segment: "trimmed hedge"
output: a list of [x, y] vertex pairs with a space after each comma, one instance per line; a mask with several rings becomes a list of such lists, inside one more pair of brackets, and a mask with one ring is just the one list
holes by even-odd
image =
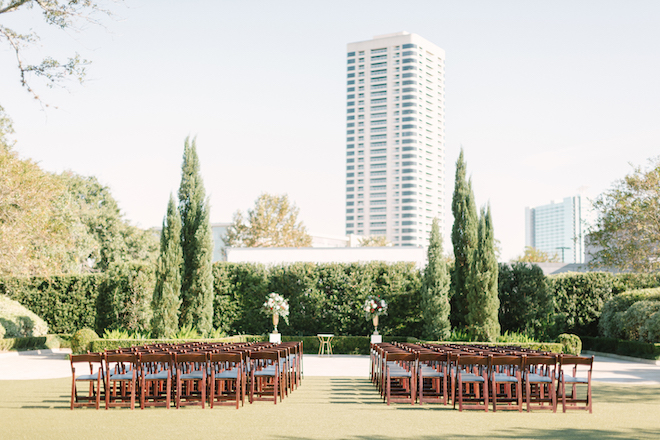
[[583, 346], [583, 350], [587, 350], [599, 352], [616, 354], [624, 356], [629, 356], [647, 359], [660, 360], [660, 343], [650, 343], [635, 341], [630, 341], [612, 338], [596, 337], [582, 337]]
[[506, 343], [488, 342], [463, 342], [429, 341], [430, 342], [436, 344], [470, 345], [483, 345], [505, 347], [516, 347], [532, 349], [542, 351], [546, 351], [554, 353], [564, 353], [564, 347], [561, 343], [543, 342]]
[[106, 350], [114, 350], [120, 348], [128, 348], [134, 346], [139, 346], [149, 344], [170, 344], [192, 342], [229, 342], [233, 343], [240, 342], [258, 342], [268, 340], [268, 336], [254, 335], [239, 335], [235, 336], [215, 339], [128, 339], [97, 339], [90, 342], [90, 351], [95, 352], [102, 352]]
[[0, 339], [0, 351], [23, 351], [28, 350], [51, 349], [62, 348], [62, 340], [59, 335], [45, 335], [47, 336], [30, 337], [12, 338]]
[[79, 329], [86, 327], [93, 327], [96, 315], [96, 299], [98, 295], [100, 285], [105, 278], [104, 274], [88, 274], [86, 275], [67, 275], [47, 277], [19, 277], [0, 279], [0, 292], [23, 305], [46, 321], [50, 332], [54, 334], [63, 333], [72, 333]]
[[420, 271], [411, 263], [399, 263], [389, 264], [382, 262], [339, 264], [296, 263], [269, 267], [253, 264], [217, 262], [214, 266], [214, 326], [230, 334], [265, 334], [272, 329], [270, 321], [260, 310], [269, 292], [275, 291], [283, 295], [289, 302], [290, 307], [289, 324], [281, 321], [278, 327], [283, 334], [300, 336], [321, 333], [349, 335], [369, 334], [373, 330], [370, 321], [365, 320], [361, 308], [368, 295], [379, 295], [389, 303], [389, 314], [381, 318], [379, 330], [383, 335], [400, 334], [420, 335], [422, 327], [419, 292], [421, 285]]

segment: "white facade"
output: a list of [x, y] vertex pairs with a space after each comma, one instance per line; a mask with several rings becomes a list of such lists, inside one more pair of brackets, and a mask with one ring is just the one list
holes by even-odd
[[402, 32], [375, 37], [371, 40], [347, 44], [347, 104], [346, 235], [385, 236], [395, 246], [427, 246], [433, 218], [438, 216], [442, 230], [444, 226], [445, 186], [444, 109], [444, 51], [418, 35]]
[[427, 252], [425, 248], [366, 247], [333, 247], [331, 248], [226, 248], [228, 262], [236, 262], [259, 263], [266, 265], [301, 262], [326, 263], [346, 263], [359, 262], [382, 261], [390, 263], [401, 262], [413, 262], [420, 269], [426, 265]]
[[563, 263], [585, 263], [585, 239], [590, 220], [590, 204], [581, 195], [567, 197], [560, 201], [541, 206], [525, 208], [525, 245], [538, 249], [552, 256], [556, 255]]

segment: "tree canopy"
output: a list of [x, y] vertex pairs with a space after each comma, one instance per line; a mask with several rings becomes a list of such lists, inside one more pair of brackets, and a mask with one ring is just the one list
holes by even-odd
[[228, 228], [226, 236], [223, 240], [226, 246], [231, 247], [306, 247], [311, 246], [311, 238], [302, 222], [298, 220], [299, 210], [295, 205], [290, 203], [287, 194], [281, 196], [264, 193], [257, 198], [254, 208], [248, 210], [247, 221], [240, 210], [235, 213], [232, 223]]
[[393, 245], [387, 240], [386, 236], [368, 236], [359, 240], [360, 247], [383, 247], [389, 246]]
[[512, 260], [513, 262], [528, 263], [555, 262], [560, 262], [560, 258], [556, 253], [551, 255], [541, 250], [531, 246], [526, 246], [523, 254], [518, 256]]
[[632, 173], [615, 183], [611, 189], [602, 194], [595, 200], [593, 205], [598, 217], [587, 238], [589, 246], [593, 247], [591, 265], [597, 267], [610, 267], [638, 272], [652, 272], [660, 269], [660, 157], [649, 160], [648, 168], [635, 167]]
[[[38, 77], [45, 81], [46, 87], [63, 86], [66, 80], [71, 79], [82, 83], [86, 74], [85, 67], [90, 63], [77, 53], [65, 60], [59, 60], [47, 55], [33, 63], [29, 59], [31, 54], [29, 49], [37, 46], [40, 39], [39, 35], [31, 30], [26, 33], [21, 32], [0, 24], [0, 41], [14, 56], [19, 75], [20, 84], [37, 100], [42, 101], [32, 83], [32, 79]], [[30, 9], [41, 12], [45, 22], [66, 32], [71, 31], [77, 32], [83, 29], [86, 24], [101, 25], [101, 16], [112, 16], [111, 11], [102, 4], [111, 2], [86, 0], [82, 1], [64, 0], [0, 0], [0, 15]]]

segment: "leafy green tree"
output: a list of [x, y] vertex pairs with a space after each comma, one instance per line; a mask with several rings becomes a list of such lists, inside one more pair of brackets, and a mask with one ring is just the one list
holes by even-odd
[[596, 225], [590, 229], [588, 237], [589, 244], [595, 249], [590, 264], [594, 267], [613, 267], [622, 271], [645, 272], [657, 272], [660, 268], [660, 221], [660, 157], [649, 161], [650, 165], [647, 169], [636, 167], [632, 173], [614, 184], [612, 189], [600, 195], [595, 201], [593, 205], [598, 217]]
[[153, 336], [170, 338], [176, 334], [179, 328], [179, 308], [181, 304], [181, 272], [183, 261], [181, 242], [181, 219], [172, 195], [170, 195], [166, 217], [163, 222], [161, 237], [160, 255], [158, 259], [156, 270], [156, 283], [152, 303], [153, 316], [151, 324]]
[[182, 223], [181, 236], [181, 241], [183, 260], [181, 291], [180, 327], [192, 326], [205, 335], [212, 331], [213, 319], [213, 281], [212, 264], [213, 244], [209, 219], [209, 209], [202, 178], [200, 174], [200, 165], [196, 150], [196, 141], [186, 138], [184, 145], [184, 151], [182, 169], [182, 176], [179, 192], [179, 208]]
[[382, 247], [391, 246], [391, 242], [389, 242], [385, 236], [369, 236], [363, 238], [359, 240], [360, 247]]
[[[40, 39], [35, 32], [22, 33], [0, 24], [0, 43], [6, 43], [8, 50], [13, 53], [19, 73], [20, 82], [34, 98], [42, 102], [31, 82], [32, 77], [41, 78], [49, 88], [59, 85], [63, 85], [67, 79], [73, 79], [82, 83], [86, 74], [85, 67], [90, 63], [76, 54], [65, 61], [59, 61], [48, 55], [34, 65], [28, 61], [30, 48], [37, 46]], [[100, 16], [112, 16], [111, 12], [102, 6], [102, 2], [97, 2], [90, 0], [81, 1], [61, 0], [0, 0], [0, 16], [21, 10], [27, 10], [31, 9], [41, 12], [46, 23], [67, 32], [82, 30], [86, 25], [91, 24], [101, 25]]]
[[466, 164], [462, 148], [456, 166], [455, 184], [452, 202], [452, 211], [454, 218], [454, 222], [452, 230], [452, 241], [455, 259], [452, 277], [451, 320], [454, 327], [462, 327], [466, 325], [468, 288], [467, 283], [477, 245], [479, 219], [477, 213], [471, 182], [466, 180]]
[[65, 187], [57, 177], [44, 171], [34, 162], [28, 159], [21, 159], [12, 148], [8, 136], [13, 132], [10, 119], [6, 116], [0, 106], [0, 256], [0, 275], [14, 275], [27, 276], [59, 274], [75, 270], [75, 241], [69, 214]]
[[468, 331], [474, 340], [488, 341], [493, 342], [500, 334], [500, 326], [498, 318], [499, 303], [498, 290], [498, 267], [494, 247], [494, 235], [490, 207], [482, 209], [479, 221], [477, 249], [471, 262], [472, 266], [467, 278], [468, 292], [468, 313], [467, 317]]
[[428, 261], [423, 273], [421, 293], [421, 310], [424, 323], [423, 332], [424, 338], [428, 340], [447, 340], [451, 333], [451, 325], [449, 319], [450, 309], [449, 298], [450, 278], [445, 260], [442, 254], [442, 238], [440, 232], [438, 218], [433, 219], [427, 256]]
[[528, 263], [534, 263], [551, 262], [556, 263], [561, 261], [557, 253], [551, 255], [541, 250], [531, 246], [526, 246], [523, 254], [517, 257], [512, 260], [513, 262]]
[[546, 278], [541, 268], [535, 264], [520, 262], [515, 262], [510, 265], [503, 263], [499, 264], [498, 277], [498, 286], [500, 302], [499, 315], [499, 321], [504, 332], [524, 333], [538, 340], [543, 340], [548, 337], [554, 309], [554, 301], [547, 284]]
[[89, 262], [94, 270], [106, 271], [112, 263], [135, 261], [154, 262], [157, 256], [158, 246], [158, 240], [153, 232], [141, 229], [131, 225], [123, 218], [116, 200], [112, 196], [108, 187], [103, 185], [94, 176], [84, 177], [69, 171], [61, 174], [60, 178], [65, 185], [68, 193], [68, 211], [73, 227], [80, 232], [76, 236], [76, 259], [82, 268]]
[[235, 213], [232, 224], [228, 227], [224, 242], [227, 247], [306, 247], [311, 246], [311, 238], [302, 222], [298, 220], [299, 210], [295, 205], [290, 203], [287, 195], [278, 196], [262, 193], [256, 201], [254, 209], [248, 210], [248, 217], [246, 222], [240, 210]]

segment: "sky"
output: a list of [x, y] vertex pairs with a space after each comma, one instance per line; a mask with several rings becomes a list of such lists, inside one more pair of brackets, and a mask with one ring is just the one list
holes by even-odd
[[[86, 25], [77, 33], [46, 26], [36, 8], [0, 15], [0, 24], [21, 32], [36, 31], [41, 37], [40, 46], [26, 54], [29, 62], [47, 55], [62, 59], [77, 53], [91, 61], [84, 84], [70, 83], [66, 89], [48, 89], [36, 78], [33, 84], [48, 107], [44, 108], [21, 87], [14, 56], [6, 43], [0, 40], [0, 103], [14, 120], [16, 151], [51, 172], [71, 171], [94, 176], [110, 188], [127, 220], [142, 228], [161, 226], [170, 193], [178, 191], [184, 139], [195, 136], [203, 180], [211, 201], [211, 222], [230, 222], [235, 211], [247, 211], [261, 193], [287, 194], [300, 210], [300, 218], [312, 234], [342, 236], [345, 232], [345, 45], [401, 30], [418, 34], [445, 50], [446, 201], [451, 202], [456, 158], [463, 147], [478, 207], [489, 203], [503, 262], [524, 252], [524, 209], [578, 194], [593, 199], [660, 152], [660, 2], [654, 1], [394, 1], [203, 1], [129, 0], [109, 5], [115, 15], [100, 26]], [[449, 237], [453, 220], [448, 206], [443, 232], [446, 253], [451, 252]]]

